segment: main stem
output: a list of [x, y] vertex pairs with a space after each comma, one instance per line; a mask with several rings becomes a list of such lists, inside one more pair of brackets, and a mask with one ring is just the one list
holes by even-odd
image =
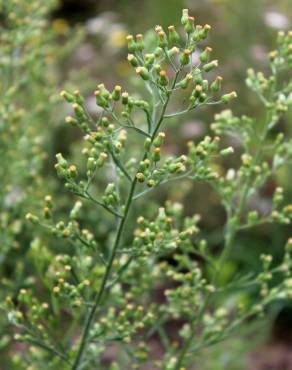
[[[120, 242], [121, 238], [125, 225], [131, 206], [133, 199], [135, 190], [137, 183], [137, 178], [135, 177], [132, 182], [131, 186], [126, 203], [123, 217], [119, 221], [119, 223], [114, 243], [109, 260], [105, 273], [103, 277], [99, 291], [96, 297], [95, 302], [88, 315], [86, 320], [84, 329], [78, 352], [74, 363], [71, 370], [78, 370], [81, 363], [86, 348], [86, 344], [91, 326], [92, 326], [93, 320], [104, 294], [106, 286], [112, 270], [113, 264]], [[162, 108], [161, 113], [153, 132], [151, 136], [151, 144], [152, 144], [156, 136], [163, 121], [166, 110], [170, 99], [171, 93], [168, 93], [167, 97]], [[172, 90], [175, 85], [180, 72], [180, 70], [178, 70], [173, 81]], [[146, 159], [149, 151], [145, 151], [143, 156], [143, 160]]]
[[77, 370], [82, 360], [87, 340], [92, 323], [94, 319], [95, 314], [99, 306], [104, 294], [106, 284], [110, 275], [112, 268], [113, 264], [120, 241], [127, 217], [129, 212], [137, 181], [136, 176], [132, 183], [127, 200], [123, 217], [120, 219], [114, 243], [111, 253], [109, 261], [104, 275], [102, 281], [99, 291], [96, 297], [94, 305], [90, 311], [86, 320], [83, 334], [79, 349], [74, 363], [71, 370]]

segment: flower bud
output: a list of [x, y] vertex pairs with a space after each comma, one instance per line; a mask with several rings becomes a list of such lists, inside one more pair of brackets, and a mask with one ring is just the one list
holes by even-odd
[[27, 221], [32, 222], [30, 223], [37, 224], [39, 222], [39, 218], [36, 216], [30, 213], [27, 213], [25, 217]]
[[98, 89], [100, 92], [102, 97], [107, 100], [110, 98], [110, 92], [106, 89], [104, 84], [100, 84], [98, 85]]
[[71, 116], [67, 116], [65, 119], [66, 123], [71, 124], [73, 126], [77, 126], [78, 124], [78, 123], [77, 119], [76, 119]]
[[56, 158], [58, 163], [61, 167], [66, 168], [68, 167], [68, 163], [64, 158], [61, 153], [57, 153], [59, 154], [56, 154]]
[[77, 169], [78, 168], [74, 165], [70, 165], [68, 171], [69, 176], [72, 178], [76, 178], [78, 174]]
[[184, 26], [184, 29], [187, 34], [193, 33], [195, 31], [194, 22], [194, 17], [190, 17], [192, 16], [188, 17]]
[[205, 24], [203, 28], [199, 31], [199, 35], [201, 39], [206, 39], [208, 35], [210, 30], [211, 30], [211, 26], [207, 24]]
[[60, 93], [60, 96], [66, 100], [67, 102], [72, 103], [75, 101], [74, 97], [73, 95], [69, 93], [64, 90], [63, 89]]
[[122, 95], [122, 103], [123, 105], [127, 105], [129, 101], [129, 94], [127, 92], [123, 92]]
[[203, 66], [203, 70], [206, 72], [208, 72], [217, 67], [218, 65], [218, 61], [216, 60], [215, 60], [211, 61], [212, 62], [206, 64]]
[[222, 156], [226, 156], [230, 154], [233, 154], [234, 152], [234, 151], [233, 147], [229, 147], [227, 148], [226, 148], [220, 151], [220, 153]]
[[188, 74], [180, 81], [179, 85], [182, 89], [186, 89], [191, 81], [192, 81], [193, 78], [191, 74], [190, 73]]
[[168, 27], [169, 35], [168, 33], [168, 38], [171, 45], [178, 45], [180, 40], [180, 36], [179, 35], [175, 29], [176, 28], [172, 25]]
[[73, 103], [72, 106], [73, 109], [77, 117], [80, 121], [85, 120], [86, 120], [86, 115], [82, 106], [77, 103]]
[[100, 153], [100, 154], [96, 162], [97, 167], [99, 167], [99, 168], [103, 166], [105, 162], [108, 157], [108, 155], [104, 152]]
[[108, 106], [108, 102], [102, 95], [100, 90], [96, 90], [94, 93], [96, 98], [96, 104], [99, 106], [104, 108]]
[[140, 182], [141, 183], [145, 181], [145, 177], [143, 173], [139, 172], [136, 174], [136, 177], [139, 183]]
[[154, 162], [156, 162], [160, 161], [161, 157], [161, 153], [160, 148], [156, 148], [154, 149], [153, 158]]
[[210, 47], [206, 47], [204, 51], [200, 54], [199, 58], [202, 63], [205, 63], [209, 61], [212, 50], [212, 48]]
[[163, 53], [163, 49], [161, 47], [157, 47], [154, 52], [155, 57], [157, 58], [161, 57]]
[[171, 58], [172, 58], [179, 54], [179, 48], [175, 47], [172, 48], [167, 51], [167, 54], [170, 59]]
[[138, 64], [138, 59], [132, 54], [128, 54], [127, 59], [131, 65], [131, 66], [136, 67], [138, 67], [139, 63]]
[[145, 46], [143, 40], [143, 35], [141, 34], [137, 34], [136, 37], [136, 42], [137, 50], [142, 51], [144, 50]]
[[157, 136], [153, 142], [153, 144], [155, 147], [159, 147], [163, 144], [165, 137], [166, 136], [164, 132], [160, 132]]
[[163, 50], [166, 46], [167, 48], [168, 43], [166, 35], [164, 31], [162, 30], [158, 32], [158, 46], [162, 48]]
[[161, 72], [160, 70], [159, 77], [159, 84], [162, 86], [167, 86], [168, 84], [168, 79], [166, 73], [166, 71], [162, 70]]
[[120, 98], [121, 94], [121, 90], [122, 90], [121, 86], [117, 85], [114, 88], [114, 89], [111, 95], [113, 100], [116, 101], [118, 101]]
[[228, 94], [226, 94], [221, 97], [221, 101], [224, 103], [228, 103], [232, 100], [237, 97], [237, 95], [235, 91], [232, 92]]
[[95, 170], [96, 166], [96, 161], [93, 157], [89, 157], [87, 161], [87, 170], [91, 172], [93, 172]]
[[202, 94], [203, 90], [203, 87], [200, 85], [196, 85], [194, 90], [193, 90], [192, 94], [194, 97], [198, 97]]
[[144, 144], [144, 146], [145, 150], [149, 150], [151, 146], [151, 139], [150, 138], [146, 138]]
[[137, 68], [136, 69], [136, 73], [141, 76], [143, 80], [149, 80], [150, 76], [148, 70], [144, 67], [139, 67]]
[[211, 85], [211, 91], [213, 92], [217, 92], [221, 90], [221, 87], [223, 79], [221, 76], [217, 76], [215, 80]]
[[75, 90], [74, 93], [75, 98], [77, 103], [81, 105], [83, 105], [84, 101], [83, 97], [81, 95], [79, 90]]
[[190, 55], [191, 53], [189, 49], [184, 49], [184, 50], [180, 58], [180, 62], [182, 66], [187, 65], [190, 61]]
[[149, 70], [152, 66], [154, 62], [155, 58], [155, 55], [151, 53], [147, 53], [149, 54], [145, 54], [145, 67]]
[[184, 27], [187, 24], [189, 16], [188, 9], [183, 9], [182, 12], [181, 23]]
[[128, 50], [130, 53], [134, 53], [137, 49], [137, 46], [132, 35], [128, 35], [126, 38], [128, 46]]

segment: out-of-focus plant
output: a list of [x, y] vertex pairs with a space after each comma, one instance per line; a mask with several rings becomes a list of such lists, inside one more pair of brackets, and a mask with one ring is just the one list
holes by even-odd
[[[255, 211], [246, 212], [247, 202], [279, 168], [292, 160], [292, 143], [281, 132], [273, 139], [279, 121], [292, 105], [292, 84], [287, 71], [292, 65], [292, 34], [279, 32], [277, 49], [270, 54], [271, 75], [267, 77], [252, 70], [248, 70], [247, 85], [258, 96], [266, 111], [266, 122], [260, 127], [255, 118], [235, 117], [229, 109], [216, 115], [212, 128], [217, 136], [208, 136], [198, 142], [189, 142], [185, 154], [164, 158], [163, 149], [167, 136], [163, 130], [171, 118], [180, 118], [198, 108], [228, 103], [237, 96], [235, 92], [221, 94], [222, 77], [213, 74], [219, 62], [211, 59], [212, 49], [202, 45], [212, 27], [197, 25], [185, 8], [181, 19], [183, 36], [171, 25], [165, 33], [161, 26], [156, 26], [157, 43], [153, 50], [144, 43], [143, 35], [128, 36], [128, 59], [144, 89], [144, 93], [129, 93], [118, 85], [109, 90], [104, 84], [99, 84], [95, 93], [96, 103], [101, 111], [96, 118], [86, 112], [84, 99], [78, 90], [74, 92], [62, 91], [61, 96], [72, 105], [72, 114], [65, 120], [84, 134], [84, 164], [77, 167], [58, 153], [55, 167], [66, 188], [80, 199], [74, 204], [67, 220], [56, 218], [53, 197], [45, 196], [42, 216], [29, 213], [25, 216], [31, 223], [41, 225], [58, 239], [67, 240], [70, 249], [55, 255], [37, 239], [31, 244], [31, 255], [46, 287], [52, 296], [46, 303], [33, 289], [20, 289], [16, 300], [8, 296], [4, 307], [16, 329], [15, 340], [25, 343], [14, 360], [18, 369], [68, 369], [75, 370], [99, 368], [122, 369], [132, 368], [141, 369], [146, 364], [152, 368], [168, 370], [191, 369], [200, 350], [229, 338], [248, 319], [261, 315], [272, 301], [292, 298], [291, 260], [292, 240], [287, 241], [281, 262], [274, 265], [272, 254], [259, 255], [262, 266], [260, 274], [250, 271], [246, 276], [234, 276], [225, 285], [221, 284], [224, 269], [236, 247], [238, 233], [264, 223], [291, 224], [292, 207], [284, 203], [283, 189], [276, 188], [273, 198], [273, 208], [264, 216]], [[224, 245], [220, 252], [209, 249], [207, 243], [200, 235], [200, 216], [185, 217], [182, 205], [168, 201], [153, 214], [148, 215], [138, 199], [149, 196], [152, 190], [170, 182], [183, 180], [204, 182], [211, 185], [218, 193], [226, 213], [226, 223], [223, 231]], [[224, 174], [216, 173], [216, 164], [235, 151], [221, 144], [220, 136], [237, 135], [242, 145], [241, 161], [237, 169], [230, 169]], [[85, 207], [96, 210], [97, 219], [108, 216], [108, 237], [104, 243], [100, 243], [94, 229], [88, 230], [81, 216]], [[104, 362], [104, 356], [113, 344], [117, 345], [118, 353], [109, 365]], [[153, 339], [157, 337], [162, 355], [157, 358], [152, 347]], [[180, 110], [169, 111], [169, 104], [172, 99], [180, 104]], [[131, 224], [129, 216], [134, 212], [138, 215], [136, 225]], [[193, 59], [194, 52], [199, 53], [198, 60]]]
[[[79, 38], [71, 33], [71, 41], [65, 44], [63, 39], [69, 32], [69, 27], [63, 22], [63, 30], [60, 34], [60, 27], [56, 30], [56, 22], [51, 22], [49, 16], [58, 3], [54, 0], [45, 1], [41, 0], [32, 1], [0, 0], [0, 150], [1, 156], [0, 175], [1, 179], [0, 200], [0, 258], [1, 300], [8, 293], [13, 297], [23, 285], [34, 283], [32, 279], [27, 276], [28, 262], [24, 257], [29, 247], [31, 236], [27, 223], [23, 222], [26, 212], [36, 205], [52, 187], [48, 187], [47, 174], [43, 172], [44, 166], [49, 157], [51, 149], [51, 144], [50, 140], [53, 136], [53, 128], [58, 117], [56, 107], [61, 102], [56, 93], [59, 83], [59, 78], [56, 67], [59, 60], [63, 58], [74, 46]], [[7, 344], [8, 338], [1, 333], [1, 349]], [[64, 47], [60, 48], [57, 42], [58, 38], [62, 39]], [[1, 317], [1, 326], [4, 321]]]
[[[44, 144], [52, 122], [51, 112], [55, 104], [53, 96], [54, 76], [51, 72], [54, 65], [51, 44], [54, 33], [48, 31], [48, 14], [55, 5], [55, 1], [8, 1], [0, 1], [0, 93], [1, 97], [0, 106], [0, 142], [1, 160], [0, 173], [1, 179], [0, 202], [1, 206], [0, 221], [1, 234], [0, 269], [2, 277], [4, 267], [11, 270], [12, 275], [17, 269], [16, 262], [11, 256], [11, 266], [7, 266], [9, 254], [18, 249], [25, 248], [26, 236], [24, 232], [23, 215], [27, 212], [28, 204], [32, 205], [37, 199], [35, 192], [42, 185], [43, 181], [40, 175], [46, 156]], [[21, 255], [24, 251], [19, 251]]]

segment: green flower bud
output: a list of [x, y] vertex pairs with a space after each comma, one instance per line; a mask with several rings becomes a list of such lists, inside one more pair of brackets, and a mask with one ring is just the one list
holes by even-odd
[[168, 27], [169, 35], [168, 33], [168, 38], [171, 45], [178, 45], [180, 41], [180, 37], [176, 30], [175, 31], [175, 27], [172, 25]]
[[154, 162], [156, 162], [160, 161], [161, 157], [161, 155], [160, 148], [156, 148], [154, 149], [153, 158]]
[[149, 150], [151, 146], [151, 142], [152, 143], [150, 138], [146, 138], [144, 144], [144, 146], [145, 150]]
[[179, 86], [180, 87], [183, 89], [186, 89], [191, 81], [192, 81], [193, 77], [190, 73], [188, 74], [180, 81]]
[[116, 101], [118, 101], [120, 98], [121, 94], [121, 90], [122, 90], [121, 86], [117, 85], [114, 88], [114, 89], [111, 95], [113, 100]]
[[166, 47], [167, 47], [168, 43], [166, 35], [164, 31], [162, 30], [158, 32], [158, 46], [163, 49]]
[[210, 30], [211, 30], [211, 26], [207, 24], [205, 24], [203, 28], [199, 31], [199, 35], [200, 39], [206, 39], [208, 35]]
[[85, 120], [87, 119], [85, 118], [87, 118], [85, 113], [83, 107], [77, 103], [73, 103], [72, 106], [73, 109], [77, 117], [80, 121]]
[[199, 58], [202, 63], [205, 63], [209, 61], [210, 60], [210, 56], [212, 51], [212, 48], [210, 47], [206, 47], [204, 51], [200, 54]]
[[70, 165], [68, 171], [69, 176], [72, 178], [76, 178], [78, 174], [77, 169], [78, 168], [74, 165]]
[[208, 80], [203, 80], [202, 83], [202, 87], [204, 92], [208, 92], [209, 87], [209, 83]]
[[56, 154], [56, 158], [58, 163], [61, 167], [66, 168], [68, 167], [68, 163], [64, 158], [61, 153], [57, 153], [59, 154]]
[[105, 194], [108, 195], [109, 195], [115, 192], [115, 185], [113, 183], [109, 183], [106, 188], [105, 190]]
[[164, 132], [160, 132], [157, 136], [153, 142], [153, 145], [156, 147], [161, 147], [161, 146], [163, 143], [165, 139], [165, 135], [166, 136]]
[[163, 54], [163, 49], [161, 47], [157, 47], [154, 52], [155, 57], [158, 58], [162, 56]]
[[102, 117], [101, 122], [102, 126], [106, 128], [109, 127], [110, 124], [108, 118], [106, 117]]
[[96, 162], [97, 167], [99, 167], [99, 168], [103, 166], [105, 162], [108, 157], [108, 156], [105, 152], [101, 152], [103, 153], [100, 153], [99, 157]]
[[93, 172], [95, 170], [96, 166], [96, 162], [95, 158], [91, 157], [89, 157], [87, 161], [87, 170], [91, 172]]
[[100, 92], [102, 97], [107, 100], [110, 98], [110, 92], [106, 89], [104, 84], [100, 84], [98, 85], [98, 89]]
[[106, 108], [104, 107], [108, 107], [108, 102], [102, 95], [100, 90], [96, 90], [94, 93], [96, 98], [96, 104], [101, 107]]
[[203, 87], [200, 85], [196, 85], [192, 93], [193, 96], [197, 98], [201, 95], [203, 91]]
[[122, 95], [122, 103], [123, 105], [127, 105], [129, 102], [129, 94], [127, 92], [123, 92]]
[[234, 149], [231, 147], [227, 147], [229, 148], [226, 148], [220, 151], [220, 153], [222, 156], [226, 156], [230, 154], [233, 154], [234, 153]]
[[60, 96], [66, 100], [67, 102], [72, 103], [76, 100], [75, 99], [73, 95], [69, 93], [64, 90], [63, 89], [60, 93]]
[[181, 23], [184, 27], [187, 24], [189, 16], [188, 9], [183, 9], [182, 12]]
[[128, 50], [130, 53], [134, 53], [137, 49], [137, 46], [132, 35], [128, 35], [126, 38], [126, 39], [128, 46]]
[[206, 72], [208, 72], [217, 67], [218, 65], [218, 61], [216, 60], [215, 60], [211, 61], [212, 62], [206, 64], [203, 66], [203, 70]]
[[132, 54], [128, 54], [127, 59], [131, 65], [131, 66], [136, 67], [138, 67], [139, 63], [138, 64], [138, 59]]
[[177, 47], [173, 47], [173, 48], [168, 50], [167, 53], [168, 57], [171, 58], [172, 58], [179, 54], [179, 49]]
[[169, 81], [168, 80], [166, 73], [166, 71], [162, 70], [161, 72], [160, 70], [159, 77], [159, 84], [162, 86], [167, 86]]
[[73, 126], [77, 126], [78, 124], [78, 123], [77, 119], [76, 119], [71, 116], [67, 116], [65, 119], [66, 123], [71, 124]]
[[78, 216], [78, 212], [79, 213], [82, 206], [82, 203], [79, 201], [77, 201], [74, 206], [70, 213], [70, 219], [72, 220], [76, 220]]
[[155, 70], [158, 75], [162, 69], [162, 68], [160, 64], [156, 64], [154, 67]]
[[194, 17], [189, 16], [186, 21], [185, 26], [184, 24], [184, 29], [187, 34], [193, 33], [195, 31], [194, 22]]
[[148, 70], [144, 67], [139, 67], [137, 68], [136, 69], [136, 73], [141, 76], [143, 80], [149, 80], [150, 76]]
[[138, 182], [143, 183], [145, 181], [145, 177], [143, 173], [139, 172], [136, 174], [136, 177], [138, 181]]
[[182, 53], [180, 58], [180, 62], [182, 66], [187, 65], [190, 61], [190, 57], [191, 51], [188, 49], [184, 49], [183, 53]]
[[226, 94], [221, 97], [221, 101], [224, 103], [228, 103], [232, 100], [237, 97], [237, 95], [235, 91], [232, 92], [228, 94]]
[[215, 81], [212, 82], [211, 87], [211, 91], [215, 93], [216, 92], [220, 91], [221, 89], [223, 78], [221, 76], [217, 76], [215, 80]]
[[39, 222], [39, 218], [30, 213], [27, 213], [25, 217], [27, 221], [28, 221], [34, 224], [38, 224]]
[[141, 34], [137, 34], [136, 37], [136, 42], [137, 50], [142, 51], [144, 50], [145, 46], [143, 40], [143, 35]]
[[74, 93], [75, 98], [77, 103], [81, 105], [85, 104], [84, 103], [84, 100], [82, 96], [81, 95], [79, 90], [75, 90]]
[[156, 184], [155, 180], [153, 179], [149, 179], [147, 182], [147, 186], [150, 187], [150, 188], [155, 186]]
[[155, 58], [155, 55], [151, 53], [152, 54], [148, 53], [150, 54], [145, 54], [145, 67], [149, 70], [152, 66], [154, 62]]

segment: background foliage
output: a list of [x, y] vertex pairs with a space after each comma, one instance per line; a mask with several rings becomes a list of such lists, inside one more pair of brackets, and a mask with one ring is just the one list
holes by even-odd
[[[188, 7], [200, 22], [209, 23], [215, 31], [211, 33], [210, 43], [213, 47], [215, 58], [220, 60], [220, 74], [224, 76], [226, 90], [237, 90], [239, 104], [234, 102], [231, 107], [236, 114], [247, 114], [257, 116], [259, 127], [264, 119], [264, 111], [253, 95], [245, 87], [245, 72], [250, 65], [257, 70], [267, 71], [267, 52], [275, 47], [276, 29], [291, 29], [290, 0], [281, 0], [276, 2], [252, 0], [242, 1], [219, 0], [193, 1], [85, 1], [81, 2], [65, 1], [61, 4], [54, 1], [1, 1], [0, 6], [1, 45], [0, 58], [1, 84], [0, 122], [1, 138], [1, 188], [0, 192], [1, 210], [0, 218], [1, 236], [0, 268], [1, 278], [1, 301], [7, 296], [15, 297], [20, 288], [39, 287], [38, 274], [42, 270], [40, 255], [47, 253], [46, 245], [52, 254], [60, 250], [68, 250], [68, 244], [62, 240], [54, 241], [45, 232], [37, 231], [24, 221], [24, 214], [43, 205], [43, 199], [46, 194], [51, 193], [56, 203], [57, 218], [62, 218], [70, 209], [73, 199], [64, 190], [53, 169], [56, 152], [65, 153], [75, 164], [80, 164], [81, 137], [79, 133], [68, 128], [64, 122], [67, 107], [61, 102], [58, 93], [63, 87], [73, 90], [78, 87], [86, 97], [86, 105], [89, 112], [95, 109], [90, 93], [100, 81], [113, 85], [117, 77], [123, 81], [123, 86], [133, 86], [129, 65], [125, 61], [125, 35], [150, 28], [156, 23], [166, 26], [173, 23], [182, 8]], [[214, 193], [208, 187], [185, 183], [179, 188], [170, 185], [155, 193], [154, 202], [162, 205], [167, 197], [186, 204], [186, 214], [201, 213], [203, 221], [202, 228], [210, 246], [215, 250], [222, 246], [221, 231], [225, 216]], [[258, 255], [268, 251], [280, 260], [283, 250], [278, 247], [283, 246], [289, 235], [289, 228], [279, 225], [261, 227], [239, 236], [236, 254], [230, 264], [226, 266], [222, 279], [228, 280], [237, 269], [243, 272], [251, 267], [256, 271], [260, 269]], [[170, 123], [170, 137], [167, 150], [170, 154], [180, 152], [190, 138], [200, 138], [207, 133], [217, 111], [216, 107], [191, 113], [178, 126]], [[243, 337], [229, 344], [235, 351], [221, 356], [223, 351], [207, 353], [206, 370], [226, 367], [243, 369], [247, 366], [240, 354], [252, 346]], [[264, 212], [269, 209], [273, 192], [276, 186], [283, 186], [286, 190], [288, 201], [292, 202], [291, 165], [276, 174], [253, 200], [253, 206]], [[18, 367], [16, 352], [20, 349], [11, 339], [6, 318], [1, 315], [1, 329], [2, 369]], [[107, 219], [98, 215], [89, 208], [85, 219], [89, 228], [94, 229], [101, 245], [107, 238]], [[258, 330], [260, 334], [250, 336], [256, 342], [270, 337], [266, 321]], [[287, 136], [291, 136], [291, 114], [279, 123]], [[283, 307], [278, 304], [270, 310], [271, 323]], [[228, 163], [233, 160], [228, 158], [219, 164], [219, 172], [237, 163]], [[147, 202], [147, 212], [151, 214], [155, 203]], [[47, 294], [40, 286], [39, 295], [45, 299]], [[225, 143], [237, 146], [236, 140]]]

